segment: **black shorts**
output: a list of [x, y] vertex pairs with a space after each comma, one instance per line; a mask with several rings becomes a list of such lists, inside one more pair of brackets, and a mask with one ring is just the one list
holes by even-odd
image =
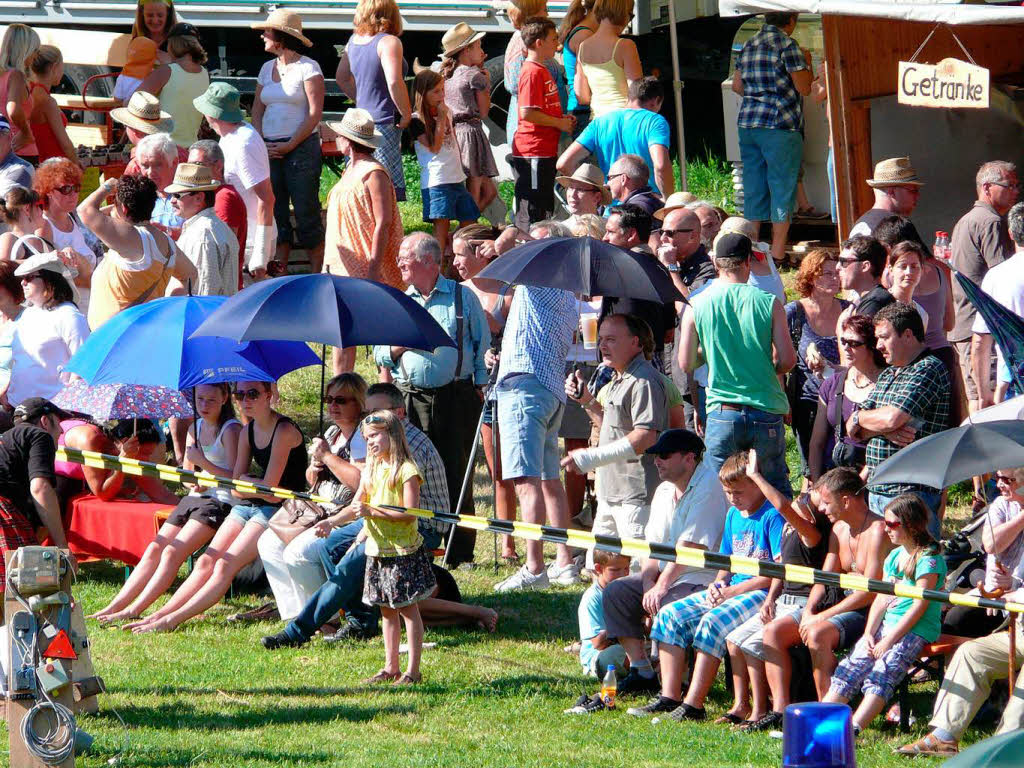
[[216, 530], [223, 523], [231, 509], [230, 505], [208, 497], [190, 495], [182, 498], [168, 518], [167, 523], [182, 528], [189, 519], [194, 520]]
[[461, 603], [463, 602], [459, 588], [455, 580], [449, 571], [441, 567], [434, 563], [430, 563], [437, 585], [437, 592], [434, 598], [454, 602]]

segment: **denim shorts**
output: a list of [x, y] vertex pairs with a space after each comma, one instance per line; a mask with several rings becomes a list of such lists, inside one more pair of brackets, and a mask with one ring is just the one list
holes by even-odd
[[705, 426], [705, 459], [716, 474], [728, 457], [737, 452], [756, 449], [761, 472], [767, 481], [786, 496], [793, 498], [785, 452], [785, 428], [782, 416], [747, 406], [742, 406], [741, 410], [726, 409], [717, 404], [707, 411]]
[[563, 403], [532, 374], [522, 374], [504, 379], [498, 386], [497, 414], [499, 427], [502, 473], [503, 479], [514, 479], [522, 477], [539, 478], [545, 480], [560, 479], [560, 455], [558, 447], [558, 435], [564, 408]]
[[838, 630], [839, 636], [839, 644], [836, 650], [844, 650], [852, 647], [862, 636], [866, 627], [867, 619], [867, 609], [853, 611], [849, 611], [832, 616], [826, 620]]
[[451, 183], [426, 188], [421, 190], [422, 198], [423, 221], [445, 220], [476, 221], [481, 213], [463, 183]]
[[789, 220], [794, 204], [803, 151], [803, 137], [799, 131], [761, 128], [738, 128], [744, 192], [744, 217], [753, 221], [785, 222]]
[[[936, 514], [941, 502], [941, 493], [916, 490], [911, 492], [919, 497], [929, 509], [931, 513], [928, 523], [928, 530], [937, 541], [941, 538], [941, 524]], [[896, 495], [877, 492], [868, 487], [868, 504], [871, 511], [880, 516], [884, 516], [884, 511], [887, 505], [901, 494]]]
[[226, 519], [232, 519], [244, 526], [244, 525], [251, 521], [256, 522], [264, 528], [269, 528], [269, 520], [280, 507], [277, 505], [257, 505], [246, 503], [241, 503], [232, 507]]

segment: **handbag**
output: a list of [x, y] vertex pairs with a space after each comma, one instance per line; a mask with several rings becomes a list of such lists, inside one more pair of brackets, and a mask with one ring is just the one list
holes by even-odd
[[866, 462], [865, 449], [851, 444], [844, 440], [845, 432], [845, 424], [842, 416], [845, 382], [848, 372], [844, 369], [837, 384], [833, 415], [835, 420], [834, 435], [834, 444], [832, 454], [832, 462], [834, 467], [851, 467], [859, 469]]

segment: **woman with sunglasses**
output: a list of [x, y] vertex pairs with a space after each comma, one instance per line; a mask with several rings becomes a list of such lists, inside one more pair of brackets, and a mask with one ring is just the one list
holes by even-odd
[[[134, 632], [172, 631], [183, 622], [211, 608], [225, 595], [238, 572], [257, 557], [257, 542], [269, 525], [270, 518], [281, 504], [278, 498], [233, 489], [231, 493], [236, 502], [205, 552], [197, 561], [192, 573], [164, 606], [144, 620], [125, 625]], [[271, 408], [272, 387], [269, 382], [241, 381], [236, 383], [232, 394], [248, 424], [239, 434], [233, 476], [239, 480], [300, 491], [304, 490], [307, 460], [302, 431], [294, 422]], [[254, 463], [261, 475], [251, 475], [251, 468]]]
[[40, 197], [35, 191], [14, 185], [0, 200], [0, 217], [7, 226], [9, 230], [0, 235], [0, 261], [21, 261], [35, 254], [55, 250], [54, 245], [34, 233], [43, 226], [43, 203]]
[[[306, 480], [312, 493], [341, 501], [350, 500], [358, 486], [366, 456], [366, 443], [359, 427], [365, 407], [366, 382], [359, 374], [343, 373], [328, 381], [324, 401], [327, 413], [332, 422], [322, 438], [314, 437], [309, 450], [311, 460], [306, 473]], [[342, 504], [320, 504], [329, 516], [321, 523], [310, 527], [286, 543], [272, 528], [265, 531], [259, 539], [258, 549], [275, 600], [252, 611], [231, 617], [234, 621], [292, 620], [325, 581], [325, 571], [321, 561], [328, 547], [327, 533], [342, 520], [338, 515]]]
[[808, 461], [811, 481], [816, 482], [826, 470], [839, 465], [852, 467], [858, 471], [864, 466], [866, 445], [855, 441], [846, 434], [845, 427], [847, 420], [872, 391], [879, 375], [886, 366], [885, 361], [877, 347], [872, 319], [865, 315], [847, 315], [840, 323], [839, 346], [840, 368], [822, 383], [818, 392], [818, 404], [808, 451]]

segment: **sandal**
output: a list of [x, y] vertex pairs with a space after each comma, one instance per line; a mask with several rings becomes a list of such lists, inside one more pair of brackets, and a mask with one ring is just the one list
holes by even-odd
[[411, 685], [416, 684], [422, 681], [422, 674], [417, 673], [414, 677], [406, 673], [403, 674], [395, 680], [394, 685]]
[[364, 680], [365, 684], [372, 684], [393, 681], [400, 677], [398, 672], [389, 672], [385, 669], [381, 669], [374, 675]]
[[948, 742], [939, 739], [930, 732], [917, 741], [894, 750], [897, 754], [910, 755], [920, 755], [944, 757], [949, 757], [959, 753], [958, 742]]
[[746, 722], [746, 719], [727, 711], [725, 715], [721, 716], [714, 721], [714, 724], [727, 724], [735, 726], [741, 725]]

